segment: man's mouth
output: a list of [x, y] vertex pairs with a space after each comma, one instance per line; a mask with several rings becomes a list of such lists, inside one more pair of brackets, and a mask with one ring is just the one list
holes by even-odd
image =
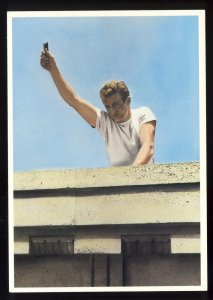
[[118, 118], [119, 117], [119, 113], [117, 113], [113, 115], [113, 118]]

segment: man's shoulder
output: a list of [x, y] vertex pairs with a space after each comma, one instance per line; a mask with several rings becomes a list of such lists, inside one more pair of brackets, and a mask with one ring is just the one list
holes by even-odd
[[142, 106], [137, 108], [132, 111], [133, 120], [138, 121], [139, 123], [139, 124], [153, 120], [156, 120], [156, 118], [154, 114], [151, 109], [147, 106]]
[[112, 122], [112, 120], [109, 114], [107, 114], [109, 113], [103, 110], [99, 109], [97, 111], [97, 115], [100, 122], [102, 123], [111, 124]]
[[99, 115], [102, 119], [106, 120], [110, 119], [110, 117], [108, 113], [106, 111], [99, 109]]
[[142, 106], [132, 109], [132, 113], [136, 115], [141, 114], [145, 114], [150, 111], [150, 108], [147, 106]]

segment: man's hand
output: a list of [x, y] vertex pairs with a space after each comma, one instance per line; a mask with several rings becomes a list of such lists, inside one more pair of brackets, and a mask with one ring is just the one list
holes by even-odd
[[51, 71], [56, 65], [55, 59], [54, 58], [52, 54], [46, 49], [45, 50], [41, 52], [40, 61], [40, 65], [45, 69], [49, 71]]

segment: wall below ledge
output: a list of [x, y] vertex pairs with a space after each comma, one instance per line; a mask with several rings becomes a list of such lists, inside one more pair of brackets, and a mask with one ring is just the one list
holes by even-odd
[[[20, 287], [29, 286], [97, 286], [172, 285], [200, 285], [200, 176], [199, 163], [180, 163], [178, 164], [157, 164], [138, 167], [122, 167], [98, 169], [72, 170], [62, 170], [22, 172], [14, 174], [14, 219], [15, 285]], [[74, 279], [67, 264], [68, 260], [72, 270], [80, 267], [81, 271]], [[44, 270], [50, 274], [48, 281], [42, 280], [41, 274]], [[31, 279], [27, 276], [29, 267], [35, 270]], [[160, 268], [155, 275], [147, 277], [147, 272], [151, 274], [156, 268]], [[60, 266], [64, 266], [63, 273]], [[141, 268], [146, 271], [140, 273]]]

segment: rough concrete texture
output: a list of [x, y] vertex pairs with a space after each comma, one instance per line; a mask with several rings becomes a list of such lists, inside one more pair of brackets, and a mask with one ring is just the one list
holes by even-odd
[[189, 237], [185, 237], [179, 238], [181, 237], [176, 237], [171, 239], [171, 252], [174, 253], [200, 253], [200, 239], [199, 237], [195, 237], [191, 236]]
[[155, 224], [137, 224], [123, 225], [89, 226], [53, 226], [19, 227], [15, 227], [14, 237], [16, 241], [17, 240], [25, 241], [27, 236], [40, 236], [44, 235], [51, 236], [56, 236], [63, 235], [67, 236], [71, 235], [78, 239], [82, 239], [87, 238], [91, 239], [108, 238], [109, 236], [112, 238], [118, 238], [122, 235], [130, 235], [143, 234], [147, 235], [152, 234], [159, 234], [164, 235], [168, 233], [178, 238], [187, 237], [193, 236], [194, 238], [198, 238], [200, 233], [200, 227], [199, 223], [185, 223], [181, 224], [177, 223], [169, 223], [163, 224], [157, 223]]
[[102, 187], [130, 185], [148, 185], [159, 184], [182, 183], [189, 183], [200, 182], [200, 171], [198, 162], [194, 162], [192, 163], [164, 164], [143, 165], [145, 166], [135, 167], [129, 166], [125, 167], [103, 168], [90, 169], [64, 170], [41, 171], [23, 172], [18, 172], [14, 174], [14, 190], [29, 190], [48, 189], [94, 187]]
[[86, 238], [82, 239], [75, 239], [74, 244], [74, 253], [85, 253], [83, 254], [90, 253], [101, 253], [120, 254], [121, 252], [121, 239], [117, 239], [107, 238], [108, 239], [101, 238], [97, 239], [93, 238], [91, 239]]
[[160, 224], [158, 223], [153, 226], [149, 224], [132, 225], [110, 226], [79, 226], [65, 226], [67, 227], [60, 226], [56, 227], [52, 226], [45, 227], [41, 226], [37, 227], [16, 227], [14, 236], [15, 240], [14, 247], [14, 253], [18, 255], [23, 254], [29, 254], [29, 237], [46, 236], [46, 237], [57, 236], [74, 236], [74, 253], [100, 253], [101, 251], [104, 253], [121, 253], [121, 239], [123, 235], [127, 236], [140, 235], [154, 235], [158, 234], [171, 236], [171, 247], [172, 253], [198, 253], [200, 249], [199, 240], [200, 236], [199, 231], [199, 226], [192, 225], [184, 223], [185, 224], [175, 224], [171, 223], [167, 224]]
[[193, 254], [189, 255], [135, 255], [129, 256], [126, 262], [125, 275], [126, 273], [126, 285], [141, 286], [139, 285], [148, 286], [185, 286], [190, 285], [194, 286], [200, 284], [200, 259], [199, 255]]
[[[89, 239], [85, 237], [84, 239], [75, 239], [74, 244], [74, 254], [121, 254], [121, 236], [116, 239], [109, 238]], [[182, 238], [174, 236], [171, 236], [171, 254], [192, 253], [200, 253], [200, 238], [191, 236], [183, 236]], [[18, 255], [23, 254], [29, 254], [29, 237], [26, 237], [26, 242], [19, 241], [14, 242], [14, 253]]]
[[15, 287], [61, 287], [84, 286], [91, 286], [91, 258], [85, 255], [81, 256], [76, 255], [74, 256], [64, 256], [50, 257], [46, 256], [42, 257], [35, 257], [27, 255], [29, 256], [15, 256]]
[[[185, 163], [181, 164], [148, 165], [139, 167], [124, 167], [100, 169], [37, 171], [14, 174], [14, 184], [15, 196], [13, 209], [14, 213], [15, 261], [15, 287], [54, 287], [119, 286], [125, 284], [129, 286], [200, 285], [200, 242], [199, 238], [200, 208], [200, 180], [199, 163]], [[171, 239], [171, 255], [148, 255], [130, 254], [124, 260], [122, 253], [121, 241], [124, 235], [138, 235], [167, 234]], [[74, 254], [63, 256], [58, 255], [37, 257], [29, 254], [29, 237], [42, 236], [66, 236], [74, 237]]]
[[29, 254], [29, 237], [26, 237], [26, 240], [24, 241], [19, 240], [14, 242], [14, 254]]
[[[96, 286], [107, 286], [107, 281], [110, 286], [122, 286], [124, 281], [126, 286], [185, 286], [189, 285], [194, 286], [200, 284], [200, 256], [196, 254], [176, 255], [129, 255], [123, 263], [121, 255], [112, 255], [108, 256], [108, 271], [107, 268], [107, 259], [106, 255], [86, 255], [74, 255], [67, 257], [43, 257], [21, 256], [15, 256], [15, 287], [84, 287], [93, 285]], [[107, 279], [108, 272], [108, 281]]]
[[83, 197], [53, 197], [18, 199], [14, 201], [14, 211], [15, 213], [14, 226], [34, 226], [57, 225], [86, 225], [109, 224], [132, 224], [180, 222], [200, 222], [200, 216], [199, 209], [200, 197], [199, 190], [181, 190], [143, 193], [119, 194], [115, 194], [91, 195]]

